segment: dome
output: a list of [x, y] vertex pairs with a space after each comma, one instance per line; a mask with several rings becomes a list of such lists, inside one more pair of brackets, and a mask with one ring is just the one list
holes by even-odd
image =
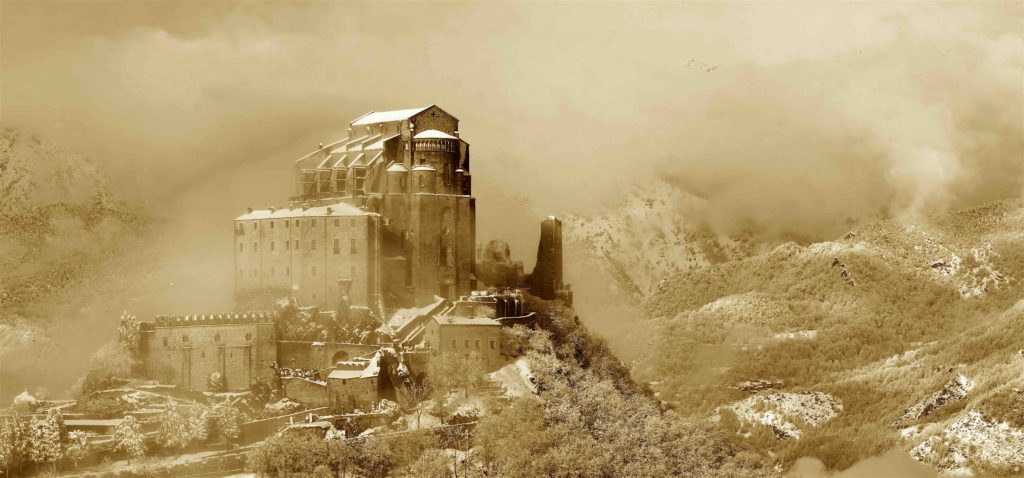
[[426, 130], [419, 133], [414, 136], [414, 139], [440, 139], [459, 140], [456, 137], [438, 130], [429, 129], [431, 130]]

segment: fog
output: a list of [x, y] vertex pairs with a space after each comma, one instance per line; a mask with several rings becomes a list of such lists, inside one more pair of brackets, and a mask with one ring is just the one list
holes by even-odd
[[1024, 67], [1024, 7], [1019, 3], [637, 4], [175, 3], [5, 3], [0, 8], [0, 120], [92, 157], [103, 168], [115, 192], [172, 225], [162, 240], [176, 245], [145, 273], [178, 285], [134, 296], [129, 304], [140, 314], [189, 312], [228, 305], [231, 268], [230, 220], [246, 208], [282, 205], [291, 193], [291, 161], [344, 135], [348, 122], [365, 112], [437, 104], [460, 119], [461, 136], [472, 144], [479, 239], [504, 238], [529, 268], [534, 260], [538, 219], [548, 214], [585, 214], [616, 202], [623, 192], [662, 178], [704, 199], [699, 219], [724, 232], [753, 227], [774, 235], [814, 238], [839, 234], [850, 220], [888, 216], [915, 218], [1006, 197], [1024, 197], [1024, 97], [1020, 84]]

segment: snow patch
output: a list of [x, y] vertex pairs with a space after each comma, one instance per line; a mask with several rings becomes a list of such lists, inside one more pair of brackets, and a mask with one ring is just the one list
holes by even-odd
[[770, 427], [780, 439], [799, 439], [802, 433], [796, 421], [803, 422], [812, 427], [816, 427], [834, 418], [842, 411], [843, 407], [840, 400], [824, 392], [803, 392], [793, 393], [783, 392], [752, 396], [728, 406], [741, 422], [760, 424]]

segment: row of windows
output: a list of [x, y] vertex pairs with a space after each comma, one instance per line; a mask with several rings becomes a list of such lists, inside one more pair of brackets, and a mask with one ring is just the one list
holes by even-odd
[[[182, 343], [189, 343], [190, 339], [189, 335], [183, 333], [182, 338]], [[248, 331], [245, 335], [245, 339], [247, 342], [252, 340], [252, 333]], [[222, 337], [220, 333], [216, 333], [214, 337], [214, 341], [219, 343]], [[169, 337], [163, 337], [163, 345], [168, 348], [169, 345]]]
[[[289, 227], [290, 223], [294, 222], [294, 227], [300, 227], [300, 219], [294, 219], [294, 221], [286, 220], [279, 221], [284, 224], [285, 229]], [[340, 218], [333, 218], [333, 227], [341, 227], [342, 222]], [[356, 227], [356, 218], [349, 219], [349, 227]], [[317, 219], [310, 219], [310, 227], [316, 227], [318, 222]], [[252, 224], [252, 229], [257, 230], [259, 227], [259, 222], [255, 220]], [[278, 221], [269, 221], [270, 229], [274, 229], [275, 225]], [[240, 223], [237, 228], [240, 232], [244, 230], [244, 225]]]
[[[453, 339], [451, 342], [452, 350], [458, 350], [458, 340]], [[474, 349], [481, 349], [481, 340], [474, 340]], [[467, 339], [463, 341], [465, 349], [469, 349], [471, 344], [470, 340]], [[496, 349], [496, 340], [490, 340], [489, 345], [490, 349]]]
[[[293, 246], [295, 250], [299, 250], [299, 240], [292, 241], [284, 241], [285, 250], [291, 250]], [[341, 254], [341, 239], [335, 238], [333, 241], [333, 253], [337, 255]], [[353, 238], [350, 241], [349, 254], [358, 254], [357, 239]], [[317, 240], [310, 240], [310, 250], [317, 250]], [[258, 252], [259, 248], [259, 242], [252, 242], [252, 252]], [[274, 240], [269, 242], [270, 251], [276, 251], [276, 244]], [[239, 242], [238, 247], [238, 253], [244, 253], [244, 243]]]
[[[259, 268], [252, 268], [250, 277], [254, 278], [259, 277]], [[356, 277], [357, 266], [352, 264], [350, 271], [350, 277]], [[312, 265], [310, 271], [312, 276], [317, 276], [318, 270], [317, 265]], [[269, 271], [271, 277], [276, 277], [276, 267], [271, 267]], [[290, 276], [290, 267], [285, 267], [284, 276]], [[239, 278], [244, 278], [244, 269], [239, 269]]]

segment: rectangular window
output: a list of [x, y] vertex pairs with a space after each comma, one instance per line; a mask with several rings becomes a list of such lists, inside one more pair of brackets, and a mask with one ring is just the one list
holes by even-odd
[[274, 229], [274, 222], [272, 221], [270, 221], [270, 228], [273, 229]]
[[299, 242], [298, 240], [294, 240], [294, 248], [295, 250], [299, 250]]
[[316, 240], [312, 240], [311, 243], [311, 250], [316, 250]]
[[253, 252], [258, 252], [258, 243], [254, 242], [253, 245]]
[[340, 243], [340, 239], [336, 238], [333, 241], [333, 253], [336, 255], [340, 254], [341, 248]]
[[454, 349], [452, 350], [457, 349], [457, 342], [456, 340], [452, 340], [452, 347]]
[[270, 250], [273, 251], [275, 250], [275, 243], [276, 242], [272, 241], [270, 243]]
[[350, 218], [350, 225], [351, 227], [355, 227], [356, 221], [353, 217], [351, 220]]
[[354, 239], [350, 239], [350, 253], [353, 254], [357, 254], [357, 250], [356, 239], [352, 238]]
[[340, 225], [340, 219], [336, 218], [334, 220], [334, 225], [335, 227], [339, 227]]
[[494, 340], [490, 340], [489, 344], [491, 349], [495, 349], [495, 342]]
[[479, 340], [475, 340], [475, 347], [476, 349], [480, 349], [480, 342]]
[[290, 267], [287, 267], [286, 265], [286, 272], [285, 270], [286, 276], [288, 276], [290, 275]]
[[285, 220], [284, 223], [285, 224], [285, 228], [289, 228], [289, 224], [290, 224], [288, 220]]
[[464, 341], [464, 345], [466, 349], [469, 349], [470, 345], [470, 341], [467, 339], [465, 340]]
[[316, 226], [316, 219], [311, 219], [311, 226], [314, 227]]
[[290, 241], [285, 240], [286, 250], [290, 250]]
[[350, 278], [352, 278], [354, 279], [357, 273], [357, 267], [354, 265], [352, 265], [350, 269]]
[[296, 227], [299, 227], [299, 220], [297, 219], [295, 219], [294, 222]]
[[254, 231], [256, 228], [257, 230], [258, 224], [259, 223], [254, 222], [255, 223], [252, 223]]

